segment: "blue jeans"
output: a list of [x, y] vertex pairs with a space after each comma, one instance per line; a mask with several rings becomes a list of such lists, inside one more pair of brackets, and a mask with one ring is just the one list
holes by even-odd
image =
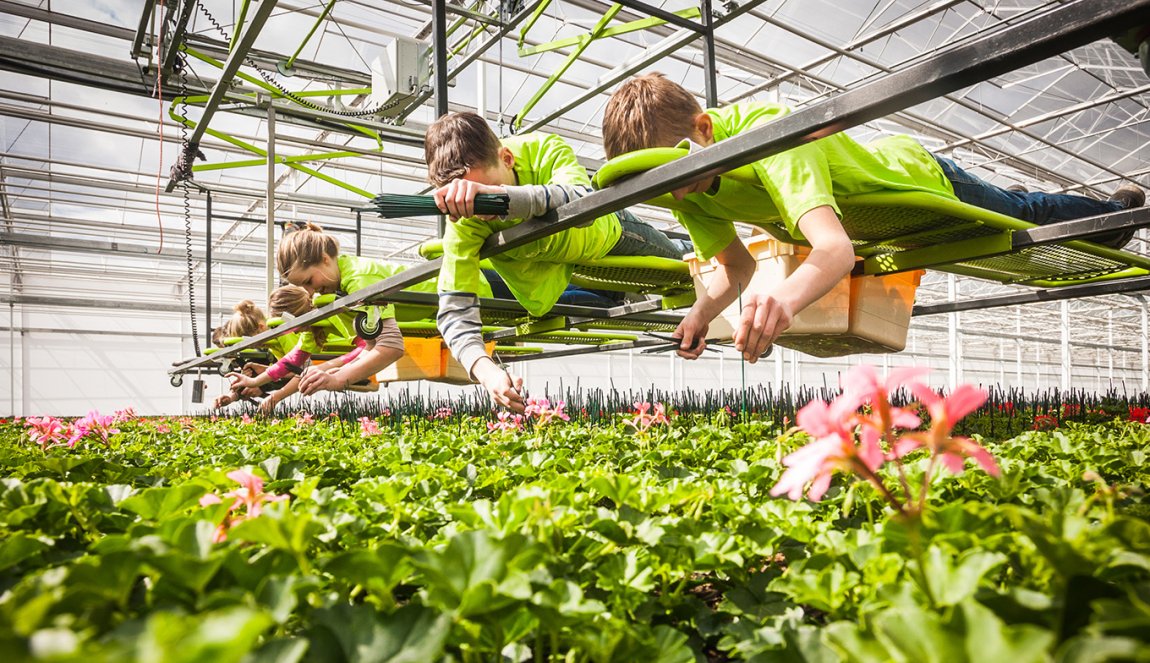
[[661, 231], [640, 220], [627, 210], [617, 212], [622, 230], [619, 240], [608, 254], [615, 256], [654, 256], [680, 260], [684, 254], [694, 251], [693, 246], [689, 241], [669, 238]]
[[[556, 302], [560, 304], [608, 308], [619, 304], [623, 302], [622, 293], [580, 288], [569, 284]], [[491, 287], [494, 298], [514, 300], [515, 297], [506, 284], [504, 280], [496, 271], [484, 269], [483, 274]]]
[[[952, 160], [934, 155], [954, 189], [956, 195], [960, 201], [1022, 220], [1041, 225], [1057, 222], [1111, 213], [1124, 209], [1123, 204], [1117, 201], [1103, 201], [1071, 194], [1051, 194], [1040, 192], [1018, 192], [1005, 190], [989, 183], [965, 171]], [[1098, 235], [1085, 239], [1119, 249], [1131, 240], [1135, 231], [1120, 230]]]

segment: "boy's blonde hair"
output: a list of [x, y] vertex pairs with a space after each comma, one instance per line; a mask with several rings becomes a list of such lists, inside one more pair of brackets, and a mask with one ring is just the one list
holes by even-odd
[[442, 186], [455, 179], [462, 178], [470, 168], [486, 168], [497, 165], [501, 143], [486, 121], [474, 112], [460, 112], [445, 115], [437, 119], [428, 127], [425, 137], [425, 160], [427, 164], [429, 182], [436, 186]]
[[695, 129], [694, 120], [703, 110], [694, 96], [681, 86], [670, 80], [662, 73], [655, 72], [632, 78], [619, 87], [612, 95], [605, 109], [602, 131], [605, 151], [608, 158], [645, 148], [674, 146], [684, 139], [693, 136]]
[[322, 262], [325, 256], [336, 259], [339, 253], [339, 242], [331, 235], [324, 233], [321, 226], [309, 222], [303, 228], [299, 228], [287, 234], [280, 240], [276, 253], [277, 266], [282, 278], [290, 281], [289, 275], [295, 270], [303, 269]]
[[[281, 316], [286, 313], [294, 317], [299, 317], [315, 309], [312, 298], [306, 289], [298, 286], [289, 285], [278, 287], [270, 293], [268, 302], [271, 313], [275, 316]], [[326, 341], [326, 331], [320, 327], [313, 326], [306, 329], [312, 332], [317, 343], [321, 345]]]
[[252, 336], [261, 332], [266, 326], [266, 317], [263, 311], [256, 306], [252, 300], [243, 300], [233, 307], [234, 314], [220, 326], [213, 330], [212, 339], [216, 345], [222, 345], [224, 338]]

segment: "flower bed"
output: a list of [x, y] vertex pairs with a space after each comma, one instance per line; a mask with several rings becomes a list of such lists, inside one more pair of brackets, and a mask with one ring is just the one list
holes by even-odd
[[76, 426], [17, 421], [0, 424], [0, 653], [4, 660], [323, 661], [620, 661], [773, 660], [818, 661], [1088, 661], [1145, 656], [1150, 638], [1150, 515], [1145, 496], [1150, 428], [1137, 422], [1069, 423], [1052, 430], [1030, 430], [1007, 440], [955, 438], [953, 428], [978, 400], [973, 392], [936, 396], [917, 389], [918, 403], [886, 403], [886, 381], [862, 375], [843, 401], [810, 406], [796, 417], [807, 434], [758, 418], [740, 424], [735, 412], [710, 417], [679, 415], [647, 402], [593, 424], [563, 421], [573, 407], [539, 400], [527, 418], [469, 417], [453, 410], [416, 418], [301, 415], [276, 421], [87, 417], [85, 433], [69, 444]]

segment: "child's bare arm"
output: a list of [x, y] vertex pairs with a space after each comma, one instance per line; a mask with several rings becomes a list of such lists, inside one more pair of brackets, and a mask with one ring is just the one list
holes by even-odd
[[795, 271], [770, 291], [745, 297], [739, 326], [734, 335], [735, 346], [752, 363], [760, 357], [782, 332], [790, 326], [794, 316], [828, 292], [852, 269], [855, 259], [853, 246], [833, 209], [828, 206], [820, 206], [805, 213], [798, 221], [798, 227], [812, 247], [811, 253]]

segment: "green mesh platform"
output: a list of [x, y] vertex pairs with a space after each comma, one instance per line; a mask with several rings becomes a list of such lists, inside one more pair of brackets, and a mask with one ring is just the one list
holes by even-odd
[[[1006, 252], [994, 256], [971, 258], [980, 253], [986, 255], [991, 247], [1002, 247], [1012, 231], [1031, 229], [1036, 225], [927, 192], [881, 192], [838, 198], [844, 226], [859, 256], [871, 258], [867, 266], [892, 271], [911, 268], [908, 264], [1008, 283], [1016, 283], [1046, 288], [1149, 275], [1150, 258], [1081, 240], [1076, 240]], [[686, 149], [658, 148], [625, 154], [611, 160], [597, 172], [594, 182], [599, 188], [687, 155]], [[688, 200], [678, 201], [666, 194], [648, 202], [668, 208], [702, 216], [706, 215]], [[783, 241], [791, 241], [778, 218], [747, 218]], [[757, 175], [746, 165], [722, 176], [758, 186]], [[924, 253], [900, 262], [897, 254], [917, 250]]]
[[[616, 291], [661, 294], [692, 290], [693, 286], [688, 265], [684, 261], [651, 256], [609, 256], [599, 259], [577, 263], [572, 279], [573, 284], [582, 287]], [[442, 242], [436, 238], [420, 244], [419, 254], [429, 260], [442, 256]], [[492, 263], [484, 259], [481, 264], [485, 269], [493, 269]]]
[[960, 242], [1000, 236], [1004, 233], [1037, 227], [1036, 225], [933, 194], [918, 192], [883, 192], [842, 198], [839, 202], [843, 213], [843, 224], [859, 255], [872, 257], [919, 249], [935, 249], [942, 261], [930, 267], [934, 269], [1005, 282], [1047, 287], [1073, 285], [1085, 282], [1150, 275], [1150, 259], [1140, 255], [1078, 240], [1027, 248], [991, 257], [947, 260], [947, 246]]

